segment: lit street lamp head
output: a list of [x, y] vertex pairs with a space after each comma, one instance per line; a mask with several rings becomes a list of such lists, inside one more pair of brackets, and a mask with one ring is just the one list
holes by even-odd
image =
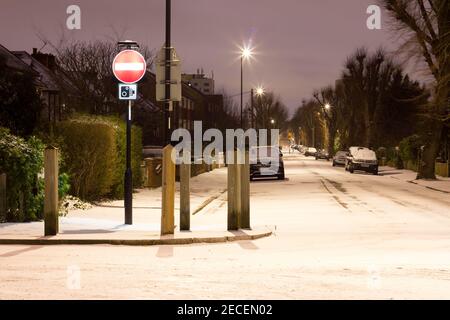
[[252, 57], [253, 53], [252, 48], [245, 46], [242, 48], [241, 49], [241, 57], [244, 59], [250, 59]]
[[264, 93], [264, 89], [261, 87], [260, 87], [256, 89], [256, 93], [258, 96], [262, 96]]
[[329, 110], [331, 108], [330, 103], [329, 105], [328, 103], [324, 106], [326, 110]]

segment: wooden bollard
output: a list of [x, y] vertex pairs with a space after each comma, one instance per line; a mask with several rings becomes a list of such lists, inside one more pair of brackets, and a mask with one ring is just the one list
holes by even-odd
[[7, 177], [5, 173], [1, 173], [3, 174], [0, 174], [0, 222], [6, 221], [7, 203], [6, 183]]
[[174, 234], [174, 212], [175, 190], [175, 163], [173, 162], [171, 157], [173, 148], [171, 145], [167, 145], [167, 146], [163, 148], [162, 171], [162, 204], [161, 227], [161, 235]]
[[227, 228], [229, 230], [238, 230], [240, 227], [240, 215], [241, 203], [240, 199], [241, 195], [240, 188], [241, 183], [240, 178], [240, 166], [237, 162], [237, 151], [233, 151], [232, 156], [234, 160], [233, 164], [229, 163], [227, 177], [228, 205]]
[[250, 170], [249, 151], [245, 149], [243, 157], [245, 162], [241, 165], [240, 179], [241, 177], [241, 212], [240, 227], [244, 229], [251, 229], [250, 222]]
[[45, 236], [58, 234], [59, 230], [58, 211], [58, 149], [54, 147], [50, 146], [45, 149], [44, 154], [45, 193], [44, 204], [44, 214]]
[[183, 161], [180, 167], [180, 230], [185, 231], [190, 231], [190, 187], [191, 167], [190, 163], [191, 157], [190, 152], [184, 150], [183, 157]]

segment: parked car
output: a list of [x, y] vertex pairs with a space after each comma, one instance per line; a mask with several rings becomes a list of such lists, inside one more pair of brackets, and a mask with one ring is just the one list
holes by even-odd
[[285, 180], [285, 174], [283, 158], [283, 154], [279, 148], [271, 146], [260, 146], [258, 147], [254, 147], [250, 149], [250, 181], [254, 180], [255, 178], [276, 177], [280, 180]]
[[353, 173], [357, 170], [368, 172], [377, 175], [378, 173], [378, 161], [375, 152], [369, 149], [365, 148], [361, 148], [356, 151], [350, 158], [348, 161], [349, 162], [348, 167], [348, 172]]
[[340, 165], [345, 166], [346, 162], [346, 159], [349, 154], [347, 151], [338, 151], [333, 158], [333, 161], [332, 165], [335, 166]]
[[358, 150], [360, 150], [364, 149], [369, 150], [368, 148], [364, 147], [356, 146], [352, 146], [351, 148], [350, 146], [345, 162], [345, 170], [348, 171], [350, 162], [351, 160], [354, 156]]
[[317, 149], [312, 147], [308, 147], [307, 149], [306, 147], [306, 151], [305, 149], [304, 155], [308, 157], [309, 156], [315, 156], [317, 152]]
[[316, 160], [322, 159], [326, 159], [325, 160], [329, 161], [330, 157], [327, 151], [323, 149], [321, 150], [317, 151], [315, 156]]

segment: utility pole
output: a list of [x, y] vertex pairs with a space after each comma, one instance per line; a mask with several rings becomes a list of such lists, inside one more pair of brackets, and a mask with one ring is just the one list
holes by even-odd
[[164, 68], [165, 80], [164, 84], [165, 88], [163, 117], [164, 119], [163, 131], [164, 129], [163, 141], [164, 145], [163, 149], [162, 182], [162, 203], [161, 226], [161, 235], [174, 234], [175, 227], [174, 222], [175, 187], [175, 172], [176, 168], [174, 163], [171, 158], [173, 147], [171, 144], [172, 116], [171, 104], [172, 99], [171, 94], [171, 76], [172, 62], [171, 31], [171, 0], [166, 0], [166, 32]]
[[171, 124], [171, 108], [170, 104], [171, 94], [170, 90], [171, 90], [171, 52], [171, 0], [166, 0], [166, 18], [165, 51], [165, 98], [163, 114], [164, 122], [163, 131], [164, 129], [163, 138], [164, 144], [166, 145], [170, 144], [170, 140]]

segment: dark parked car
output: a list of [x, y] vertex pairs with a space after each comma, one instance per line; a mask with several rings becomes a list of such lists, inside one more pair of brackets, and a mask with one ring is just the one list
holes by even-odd
[[330, 157], [327, 151], [322, 149], [317, 152], [315, 156], [316, 160], [323, 159], [327, 160], [328, 162], [330, 158]]
[[280, 180], [285, 180], [285, 173], [283, 159], [283, 155], [279, 148], [270, 146], [261, 146], [259, 147], [255, 147], [250, 149], [250, 180], [254, 180], [255, 178], [276, 177]]
[[346, 159], [349, 154], [348, 152], [344, 151], [338, 151], [333, 158], [333, 166], [335, 166], [340, 165], [345, 166]]
[[357, 170], [368, 172], [377, 175], [378, 173], [378, 163], [377, 158], [375, 152], [369, 149], [365, 148], [361, 148], [347, 157], [347, 161], [348, 171], [352, 173]]

